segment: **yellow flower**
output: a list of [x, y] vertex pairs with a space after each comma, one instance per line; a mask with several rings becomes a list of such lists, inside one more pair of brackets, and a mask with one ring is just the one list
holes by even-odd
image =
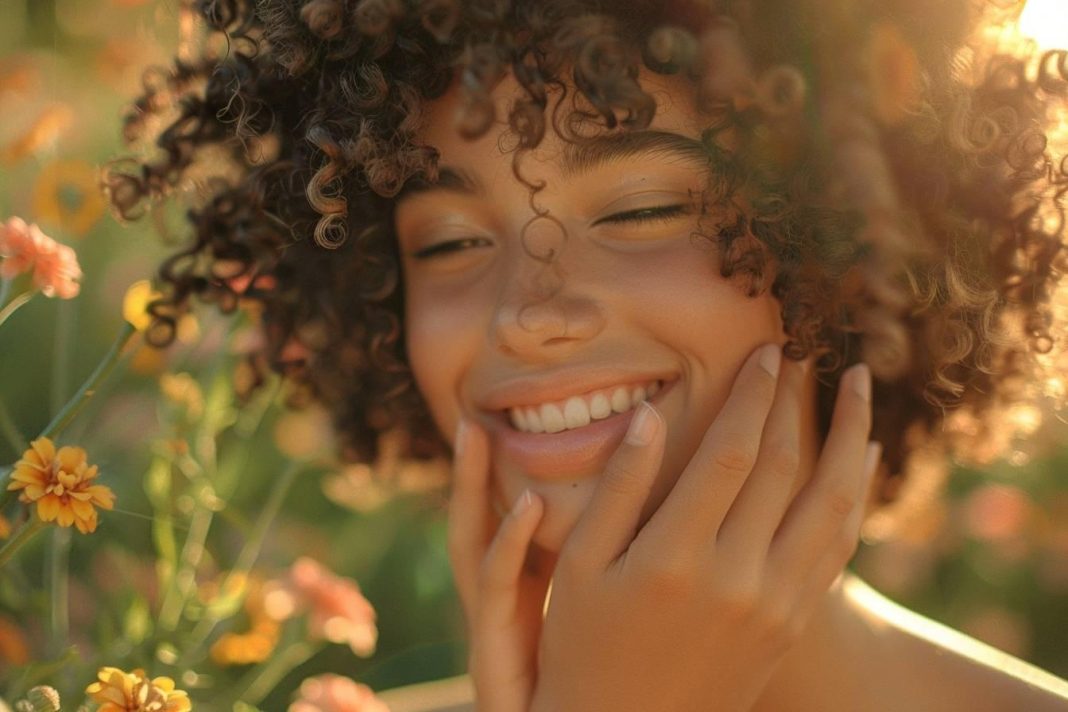
[[274, 650], [278, 642], [281, 627], [279, 622], [270, 617], [266, 610], [266, 596], [268, 589], [262, 581], [255, 577], [240, 576], [231, 587], [236, 588], [238, 593], [247, 586], [247, 592], [244, 598], [244, 608], [249, 621], [249, 630], [242, 632], [227, 632], [214, 642], [210, 650], [210, 655], [213, 661], [222, 666], [235, 665], [247, 665], [265, 661]]
[[150, 303], [161, 297], [161, 293], [153, 289], [150, 280], [139, 280], [131, 285], [126, 291], [123, 300], [122, 310], [124, 319], [139, 331], [144, 331], [151, 324], [152, 318], [147, 310]]
[[97, 712], [191, 712], [191, 703], [186, 692], [175, 689], [174, 681], [167, 677], [157, 677], [150, 680], [141, 668], [128, 673], [114, 667], [102, 667], [98, 672], [98, 682], [91, 683], [86, 689], [86, 693], [95, 702], [101, 704]]
[[60, 526], [68, 527], [73, 524], [83, 533], [93, 532], [97, 525], [97, 512], [93, 505], [112, 510], [115, 496], [107, 486], [92, 484], [98, 473], [97, 465], [88, 466], [86, 452], [83, 448], [66, 446], [57, 451], [51, 439], [42, 437], [32, 442], [30, 447], [16, 464], [8, 490], [22, 490], [19, 499], [25, 503], [37, 503], [37, 515], [44, 521], [56, 521]]
[[33, 211], [39, 221], [57, 226], [78, 236], [85, 235], [102, 216], [105, 208], [104, 196], [98, 185], [97, 169], [83, 161], [54, 161], [44, 167], [35, 182], [32, 198]]

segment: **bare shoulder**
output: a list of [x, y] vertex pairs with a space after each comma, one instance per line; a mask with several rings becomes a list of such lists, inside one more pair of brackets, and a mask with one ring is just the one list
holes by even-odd
[[890, 601], [855, 576], [843, 577], [841, 591], [845, 605], [860, 623], [865, 637], [870, 637], [873, 665], [906, 705], [897, 709], [937, 712], [966, 709], [974, 712], [1020, 710], [1032, 712], [1068, 712], [1068, 683], [1041, 669]]
[[386, 703], [391, 712], [474, 712], [474, 689], [469, 676], [464, 675], [447, 679], [407, 686], [378, 693], [379, 697]]

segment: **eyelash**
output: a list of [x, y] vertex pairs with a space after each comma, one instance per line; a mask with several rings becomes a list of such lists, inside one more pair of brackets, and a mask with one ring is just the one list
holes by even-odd
[[[636, 224], [657, 222], [670, 220], [689, 213], [689, 206], [685, 204], [675, 204], [642, 208], [611, 215], [596, 221], [594, 225], [606, 223], [629, 223]], [[419, 250], [412, 254], [412, 259], [423, 260], [449, 254], [471, 247], [481, 246], [489, 242], [484, 238], [469, 237], [435, 244]]]
[[480, 246], [489, 241], [484, 238], [469, 237], [455, 240], [441, 242], [416, 251], [412, 254], [412, 258], [418, 260], [430, 259], [437, 256], [447, 255], [468, 247]]
[[615, 214], [599, 220], [593, 224], [610, 223], [643, 223], [663, 221], [669, 220], [689, 213], [689, 206], [685, 204], [653, 206]]

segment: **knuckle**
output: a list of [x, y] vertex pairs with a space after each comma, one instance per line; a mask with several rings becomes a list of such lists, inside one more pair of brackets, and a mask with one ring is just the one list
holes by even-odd
[[783, 444], [778, 444], [770, 447], [765, 459], [768, 467], [773, 473], [788, 477], [794, 476], [800, 468], [800, 454], [796, 448]]
[[676, 598], [689, 598], [696, 592], [698, 581], [693, 568], [678, 557], [664, 560], [643, 566], [640, 579], [643, 587], [651, 596]]
[[714, 466], [728, 473], [746, 475], [752, 470], [756, 457], [752, 448], [730, 441], [719, 443], [712, 453], [712, 462]]
[[857, 503], [855, 497], [850, 493], [837, 490], [828, 493], [825, 499], [828, 512], [835, 517], [843, 520], [847, 518], [852, 512]]
[[610, 462], [606, 469], [600, 485], [612, 494], [627, 495], [641, 489], [644, 478], [638, 469], [629, 463], [617, 462]]
[[752, 580], [739, 580], [724, 583], [719, 590], [719, 604], [732, 615], [741, 619], [753, 619], [761, 613], [763, 595], [760, 586]]

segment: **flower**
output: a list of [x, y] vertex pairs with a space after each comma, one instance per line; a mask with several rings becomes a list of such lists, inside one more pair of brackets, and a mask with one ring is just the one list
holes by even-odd
[[56, 521], [60, 526], [67, 527], [73, 524], [83, 533], [93, 532], [97, 525], [97, 512], [93, 505], [112, 510], [115, 496], [107, 486], [92, 484], [98, 473], [98, 467], [88, 465], [86, 452], [83, 448], [66, 446], [57, 450], [50, 438], [42, 437], [32, 442], [30, 447], [16, 464], [8, 490], [22, 490], [19, 499], [25, 503], [37, 502], [37, 513], [42, 521]]
[[276, 647], [280, 631], [280, 623], [266, 614], [266, 585], [254, 577], [241, 577], [236, 585], [243, 589], [247, 584], [247, 593], [244, 598], [244, 609], [249, 620], [249, 630], [242, 632], [227, 632], [214, 642], [210, 650], [211, 660], [220, 665], [246, 665], [265, 661]]
[[97, 171], [93, 166], [83, 161], [54, 161], [44, 167], [33, 185], [32, 204], [34, 213], [42, 222], [59, 227], [78, 236], [86, 235], [103, 214], [106, 205], [98, 183]]
[[276, 620], [287, 619], [303, 608], [309, 610], [309, 632], [312, 637], [325, 639], [334, 643], [347, 643], [356, 655], [367, 657], [373, 653], [377, 641], [376, 614], [370, 602], [363, 596], [357, 583], [352, 579], [339, 577], [311, 558], [301, 557], [291, 566], [288, 581], [268, 587], [265, 596], [265, 609], [268, 615]]
[[288, 712], [389, 712], [389, 708], [369, 687], [342, 676], [331, 674], [325, 674], [305, 679], [300, 685], [300, 697], [289, 707]]
[[138, 280], [128, 287], [123, 298], [122, 307], [123, 318], [138, 331], [143, 331], [151, 325], [152, 317], [148, 310], [148, 306], [154, 301], [162, 297], [161, 293], [153, 289], [150, 280]]
[[0, 616], [0, 663], [8, 663], [16, 668], [28, 664], [30, 657], [29, 645], [26, 636], [23, 631], [15, 622], [8, 618]]
[[17, 162], [56, 143], [63, 134], [74, 124], [75, 115], [71, 107], [61, 104], [55, 104], [45, 108], [29, 128], [12, 142], [0, 149], [0, 162], [9, 164]]
[[192, 708], [187, 693], [181, 690], [176, 690], [173, 680], [167, 677], [157, 677], [150, 680], [146, 676], [144, 670], [136, 669], [129, 674], [115, 667], [102, 667], [98, 672], [98, 681], [91, 684], [86, 688], [86, 693], [95, 702], [101, 704], [97, 712], [190, 712]]
[[0, 539], [5, 539], [9, 537], [11, 533], [11, 525], [9, 520], [4, 516], [0, 513]]
[[57, 296], [66, 300], [78, 295], [80, 287], [77, 281], [82, 275], [75, 253], [70, 247], [59, 243], [44, 234], [35, 223], [28, 225], [21, 218], [12, 217], [0, 227], [0, 278], [11, 279], [21, 274], [32, 272], [33, 285], [48, 297]]

